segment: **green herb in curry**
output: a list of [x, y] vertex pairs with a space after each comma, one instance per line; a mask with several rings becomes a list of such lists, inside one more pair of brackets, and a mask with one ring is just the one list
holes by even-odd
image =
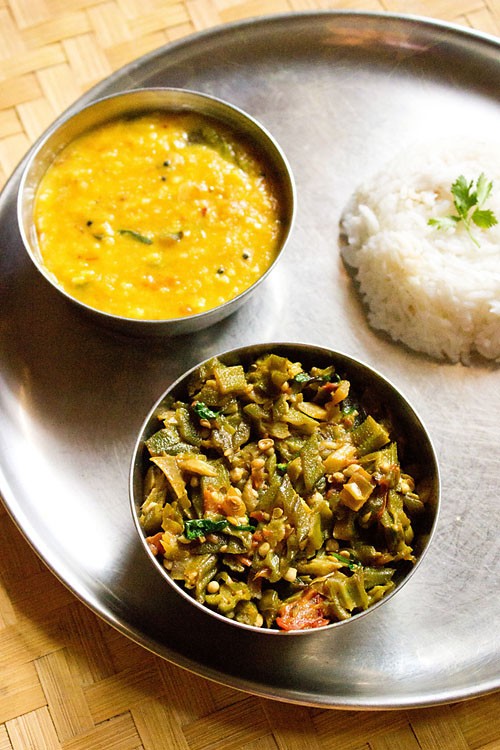
[[149, 237], [138, 232], [134, 230], [128, 229], [119, 229], [117, 234], [123, 235], [127, 235], [136, 241], [145, 244], [149, 245], [153, 243], [153, 240]]

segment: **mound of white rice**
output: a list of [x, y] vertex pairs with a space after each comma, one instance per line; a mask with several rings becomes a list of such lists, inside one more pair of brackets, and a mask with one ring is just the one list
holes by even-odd
[[484, 207], [493, 210], [500, 222], [500, 150], [490, 144], [467, 144], [465, 140], [452, 146], [441, 143], [418, 147], [401, 155], [359, 187], [342, 217], [342, 228], [348, 243], [342, 251], [345, 262], [354, 269], [360, 292], [367, 306], [370, 324], [413, 349], [435, 357], [468, 364], [472, 353], [476, 352], [489, 359], [500, 360], [500, 224], [484, 230], [473, 226], [472, 232], [481, 245], [475, 246], [461, 222], [447, 231], [428, 225], [429, 218], [456, 214], [450, 187], [461, 174], [474, 183], [482, 172], [493, 184], [493, 192]]

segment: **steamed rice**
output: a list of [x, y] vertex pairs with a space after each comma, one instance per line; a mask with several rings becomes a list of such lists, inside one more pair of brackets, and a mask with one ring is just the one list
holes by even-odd
[[342, 227], [348, 243], [342, 251], [345, 262], [354, 269], [360, 292], [367, 307], [370, 324], [413, 349], [436, 358], [469, 363], [471, 354], [475, 352], [489, 359], [500, 360], [500, 224], [487, 229], [472, 228], [480, 247], [474, 244], [461, 222], [449, 230], [436, 229], [427, 223], [431, 217], [442, 217], [456, 213], [450, 188], [460, 174], [474, 183], [482, 172], [493, 182], [493, 192], [486, 205], [500, 220], [500, 150], [490, 144], [462, 145], [443, 149], [442, 144], [418, 148], [399, 157], [359, 187], [342, 217]]

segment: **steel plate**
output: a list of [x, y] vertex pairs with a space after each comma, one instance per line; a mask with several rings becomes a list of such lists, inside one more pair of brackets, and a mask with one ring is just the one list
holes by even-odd
[[[371, 330], [338, 254], [339, 215], [358, 182], [401, 148], [438, 134], [500, 133], [500, 47], [497, 39], [420, 18], [345, 12], [322, 12], [271, 17], [223, 27], [175, 42], [124, 68], [86, 95], [76, 106], [105, 94], [146, 85], [183, 86], [226, 98], [261, 121], [281, 143], [295, 172], [299, 203], [295, 230], [284, 257], [253, 298], [229, 319], [201, 333], [167, 341], [128, 340], [93, 327], [60, 299], [35, 270], [22, 247], [16, 221], [15, 202], [20, 170], [16, 171], [1, 197], [0, 422], [0, 487], [8, 509], [31, 544], [60, 579], [106, 621], [157, 654], [201, 675], [262, 696], [322, 707], [396, 708], [454, 701], [497, 689], [500, 684], [500, 623], [498, 515], [500, 382], [498, 367], [482, 363], [466, 366], [437, 363], [398, 346]], [[306, 341], [337, 349], [377, 367], [405, 393], [431, 432], [442, 470], [442, 514], [433, 546], [409, 584], [382, 608], [346, 627], [304, 637], [260, 638], [201, 615], [170, 590], [143, 552], [129, 510], [127, 479], [135, 436], [155, 398], [183, 371], [213, 353], [242, 345], [271, 340]]]

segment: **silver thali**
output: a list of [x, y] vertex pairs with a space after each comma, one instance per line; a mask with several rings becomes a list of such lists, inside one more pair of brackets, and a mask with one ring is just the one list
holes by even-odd
[[[345, 12], [314, 12], [255, 19], [197, 34], [169, 45], [123, 68], [83, 97], [74, 108], [97, 97], [140, 86], [178, 86], [214, 94], [241, 107], [263, 123], [284, 148], [296, 178], [299, 205], [295, 229], [285, 256], [252, 299], [232, 317], [201, 333], [165, 341], [123, 338], [93, 326], [68, 307], [37, 274], [22, 247], [16, 221], [16, 196], [22, 164], [14, 174], [0, 198], [0, 420], [0, 489], [10, 514], [47, 565], [82, 600], [109, 623], [156, 654], [208, 678], [267, 697], [322, 707], [396, 708], [444, 703], [486, 693], [500, 687], [500, 598], [498, 591], [500, 552], [495, 521], [498, 503], [500, 386], [498, 366], [478, 361], [469, 366], [438, 363], [393, 344], [371, 329], [338, 253], [340, 213], [360, 180], [408, 145], [446, 133], [466, 137], [500, 132], [500, 44], [497, 39], [445, 24], [414, 17]], [[145, 556], [130, 516], [127, 485], [131, 453], [145, 414], [169, 383], [197, 362], [226, 349], [263, 341], [304, 341], [327, 346], [363, 360], [392, 380], [414, 405], [431, 433], [442, 470], [442, 512], [432, 548], [408, 585], [385, 606], [345, 628], [299, 637], [255, 639], [255, 635], [201, 616], [170, 590]]]

